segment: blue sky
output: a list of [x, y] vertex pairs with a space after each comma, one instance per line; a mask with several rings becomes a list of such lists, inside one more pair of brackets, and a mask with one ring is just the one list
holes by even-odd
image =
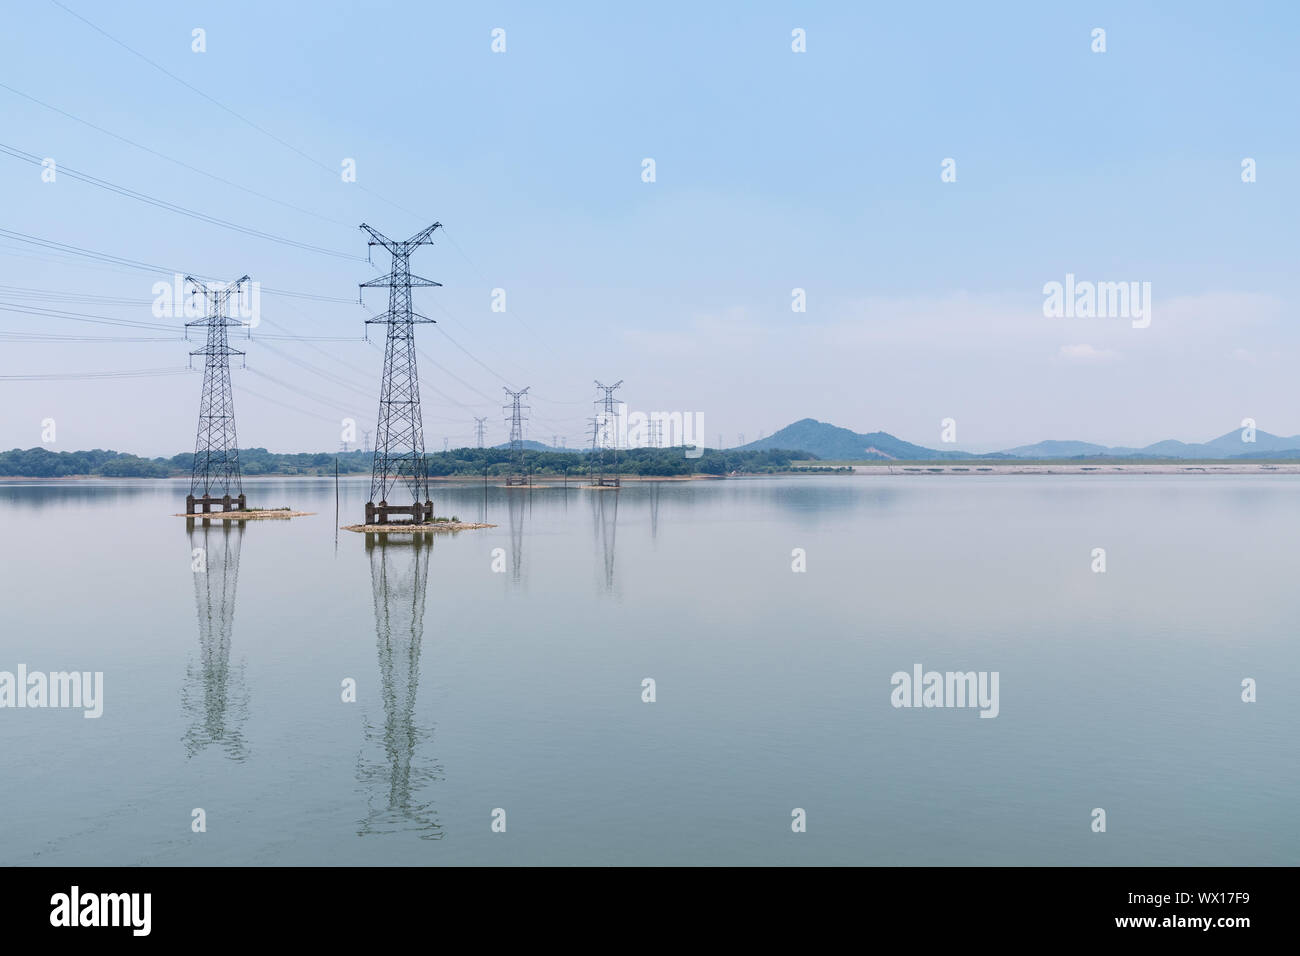
[[[48, 0], [17, 7], [0, 42], [0, 84], [271, 199], [215, 181], [0, 89], [1, 143], [137, 191], [280, 236], [362, 258], [334, 257], [236, 233], [133, 200], [0, 154], [0, 227], [119, 256], [345, 300], [263, 299], [264, 324], [243, 344], [250, 368], [233, 373], [241, 443], [291, 451], [336, 449], [342, 416], [373, 429], [382, 354], [359, 340], [366, 313], [355, 304], [356, 283], [372, 277], [360, 221], [401, 238], [438, 219], [448, 237], [413, 257], [412, 269], [445, 285], [417, 295], [417, 306], [441, 324], [420, 330], [421, 346], [461, 382], [425, 364], [426, 447], [470, 443], [474, 416], [489, 416], [489, 442], [505, 440], [501, 385], [533, 387], [531, 438], [580, 440], [597, 379], [619, 380], [631, 409], [703, 412], [708, 442], [751, 439], [805, 416], [936, 446], [942, 418], [956, 418], [960, 448], [991, 449], [1052, 437], [1136, 446], [1169, 437], [1203, 441], [1254, 417], [1266, 432], [1300, 434], [1296, 387], [1296, 220], [1300, 163], [1294, 105], [1300, 70], [1293, 48], [1300, 16], [1294, 4], [714, 4], [305, 4], [60, 2], [206, 95], [166, 75]], [[114, 380], [0, 381], [0, 447], [39, 445], [43, 418], [57, 420], [56, 449], [106, 447], [163, 455], [191, 449], [200, 383], [195, 374]], [[152, 274], [64, 257], [0, 238], [0, 302], [150, 322]], [[185, 342], [35, 342], [0, 336], [0, 376], [184, 367]], [[1151, 282], [1152, 326], [1136, 330], [1124, 319], [1044, 318], [1042, 285], [1070, 273], [1087, 280]], [[0, 331], [98, 336], [166, 334], [5, 311]], [[358, 338], [354, 341], [258, 340], [261, 334]], [[490, 311], [492, 288], [507, 290], [507, 313]], [[807, 30], [807, 53], [790, 51], [793, 28]], [[1241, 182], [1242, 158], [1256, 160], [1258, 182]], [[790, 311], [794, 287], [807, 289], [807, 312]], [[957, 182], [940, 182], [940, 163], [955, 158]], [[1106, 29], [1106, 53], [1091, 52], [1093, 28]], [[207, 52], [191, 52], [193, 28], [206, 30]], [[656, 160], [656, 182], [641, 182], [642, 158]], [[356, 159], [357, 183], [341, 181], [343, 159]], [[489, 49], [495, 27], [506, 29], [506, 53]]]

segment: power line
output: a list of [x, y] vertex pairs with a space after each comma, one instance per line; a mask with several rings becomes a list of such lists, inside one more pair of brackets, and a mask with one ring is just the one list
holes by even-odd
[[[0, 237], [4, 237], [57, 252], [153, 273], [161, 273], [173, 275], [184, 275], [187, 271], [107, 253], [103, 253], [70, 244], [42, 238], [0, 227]], [[261, 285], [262, 294], [350, 304], [352, 299], [279, 289]], [[201, 279], [211, 279], [211, 276], [190, 272], [189, 274]]]
[[[94, 30], [167, 76], [232, 116], [313, 164], [333, 176], [339, 172], [334, 168], [321, 162], [302, 150], [274, 134], [163, 67], [154, 61], [104, 30], [88, 19], [72, 10], [57, 0], [51, 0], [55, 5], [83, 22]], [[418, 215], [405, 207], [389, 199], [357, 182], [357, 188], [413, 216]]]
[[184, 341], [183, 337], [175, 336], [90, 336], [34, 332], [25, 330], [11, 331], [0, 331], [0, 339], [6, 342], [15, 343], [31, 342], [36, 343], [62, 343], [66, 344], [87, 343], [110, 343], [173, 342]]
[[[80, 171], [60, 163], [57, 168], [58, 175], [66, 175], [117, 194], [172, 212], [238, 232], [242, 234], [275, 242], [291, 247], [349, 260], [360, 260], [357, 256], [277, 235], [243, 225], [167, 201]], [[44, 158], [0, 142], [0, 152], [41, 167]]]
[[16, 95], [47, 109], [145, 152], [221, 183], [243, 191], [259, 198], [325, 221], [350, 228], [350, 223], [328, 217], [272, 196], [254, 190], [170, 156], [86, 120], [62, 109], [51, 105], [1, 82], [0, 87]]
[[57, 381], [121, 379], [183, 374], [189, 374], [193, 370], [184, 366], [163, 368], [94, 372], [67, 372], [0, 375], [0, 380], [9, 381]]

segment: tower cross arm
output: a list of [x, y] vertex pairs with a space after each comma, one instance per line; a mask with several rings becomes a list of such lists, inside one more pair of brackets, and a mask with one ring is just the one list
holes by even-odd
[[391, 310], [376, 315], [369, 319], [365, 320], [365, 324], [403, 323], [403, 322], [436, 324], [436, 320], [412, 311], [396, 317]]
[[432, 235], [436, 229], [442, 228], [440, 222], [435, 222], [404, 242], [402, 246], [413, 247], [424, 244], [432, 244]]
[[[391, 287], [394, 283], [406, 283], [406, 276], [397, 276], [393, 273], [388, 274], [358, 284], [360, 288], [373, 287]], [[441, 287], [443, 283], [414, 275], [409, 275], [409, 284], [413, 287]]]

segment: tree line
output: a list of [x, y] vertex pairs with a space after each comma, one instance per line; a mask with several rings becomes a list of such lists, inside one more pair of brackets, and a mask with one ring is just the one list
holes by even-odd
[[[193, 466], [193, 453], [182, 453], [166, 458], [147, 458], [111, 450], [61, 451], [37, 447], [0, 452], [0, 477], [55, 478], [77, 476], [124, 478], [163, 478], [189, 476]], [[814, 456], [803, 451], [770, 449], [746, 451], [706, 449], [699, 458], [686, 458], [683, 448], [639, 448], [618, 450], [616, 466], [612, 458], [603, 466], [611, 474], [666, 477], [698, 475], [767, 474], [791, 471], [791, 462], [812, 460]], [[244, 476], [275, 475], [332, 476], [337, 461], [339, 474], [369, 474], [374, 456], [367, 452], [273, 453], [264, 448], [239, 449], [240, 470]], [[462, 477], [503, 476], [521, 470], [506, 448], [464, 448], [426, 455], [430, 477]], [[526, 449], [522, 454], [522, 472], [540, 477], [580, 476], [602, 468], [599, 454]]]

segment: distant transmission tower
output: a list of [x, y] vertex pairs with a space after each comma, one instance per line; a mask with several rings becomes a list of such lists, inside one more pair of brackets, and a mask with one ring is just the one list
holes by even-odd
[[369, 454], [371, 450], [370, 445], [370, 438], [371, 432], [368, 430], [363, 430], [363, 451], [365, 454]]
[[[428, 465], [424, 450], [418, 374], [415, 355], [414, 324], [435, 321], [412, 311], [412, 287], [439, 287], [441, 283], [410, 274], [409, 257], [420, 245], [432, 245], [432, 233], [442, 225], [436, 222], [403, 242], [392, 241], [364, 223], [359, 227], [371, 236], [368, 247], [381, 246], [392, 256], [392, 272], [360, 284], [360, 288], [383, 287], [390, 289], [389, 310], [366, 321], [366, 325], [380, 323], [387, 325], [384, 367], [369, 501], [366, 505], [366, 524], [387, 524], [390, 514], [409, 514], [413, 523], [433, 520], [433, 507], [429, 492]], [[388, 496], [400, 480], [406, 485], [413, 502], [409, 505], [389, 505]]]
[[242, 323], [229, 317], [227, 306], [232, 295], [243, 295], [243, 285], [252, 280], [246, 275], [228, 285], [211, 287], [189, 276], [183, 281], [192, 288], [192, 295], [203, 294], [205, 302], [205, 318], [186, 323], [186, 327], [205, 326], [207, 330], [205, 347], [189, 354], [206, 356], [190, 492], [186, 499], [186, 514], [194, 514], [200, 506], [203, 513], [210, 513], [213, 504], [221, 504], [221, 511], [244, 510], [246, 506], [239, 465], [229, 361], [231, 355], [245, 355], [228, 346], [228, 328]]
[[506, 482], [507, 487], [527, 484], [527, 479], [524, 473], [523, 456], [523, 432], [524, 412], [529, 408], [520, 403], [529, 390], [528, 386], [518, 392], [502, 387], [511, 399], [511, 404], [502, 408], [510, 413], [510, 428], [509, 451], [512, 469], [512, 473], [507, 475]]
[[484, 448], [484, 439], [486, 416], [481, 418], [477, 417], [474, 418], [476, 431], [476, 447], [480, 449]]
[[611, 465], [617, 472], [617, 432], [613, 430], [617, 415], [615, 407], [616, 403], [613, 394], [622, 384], [622, 379], [610, 387], [596, 381], [596, 387], [604, 393], [602, 398], [596, 400], [598, 416], [601, 420], [600, 443], [600, 474], [594, 482], [597, 486], [606, 486], [619, 487], [620, 481], [618, 476], [609, 477], [608, 472]]

